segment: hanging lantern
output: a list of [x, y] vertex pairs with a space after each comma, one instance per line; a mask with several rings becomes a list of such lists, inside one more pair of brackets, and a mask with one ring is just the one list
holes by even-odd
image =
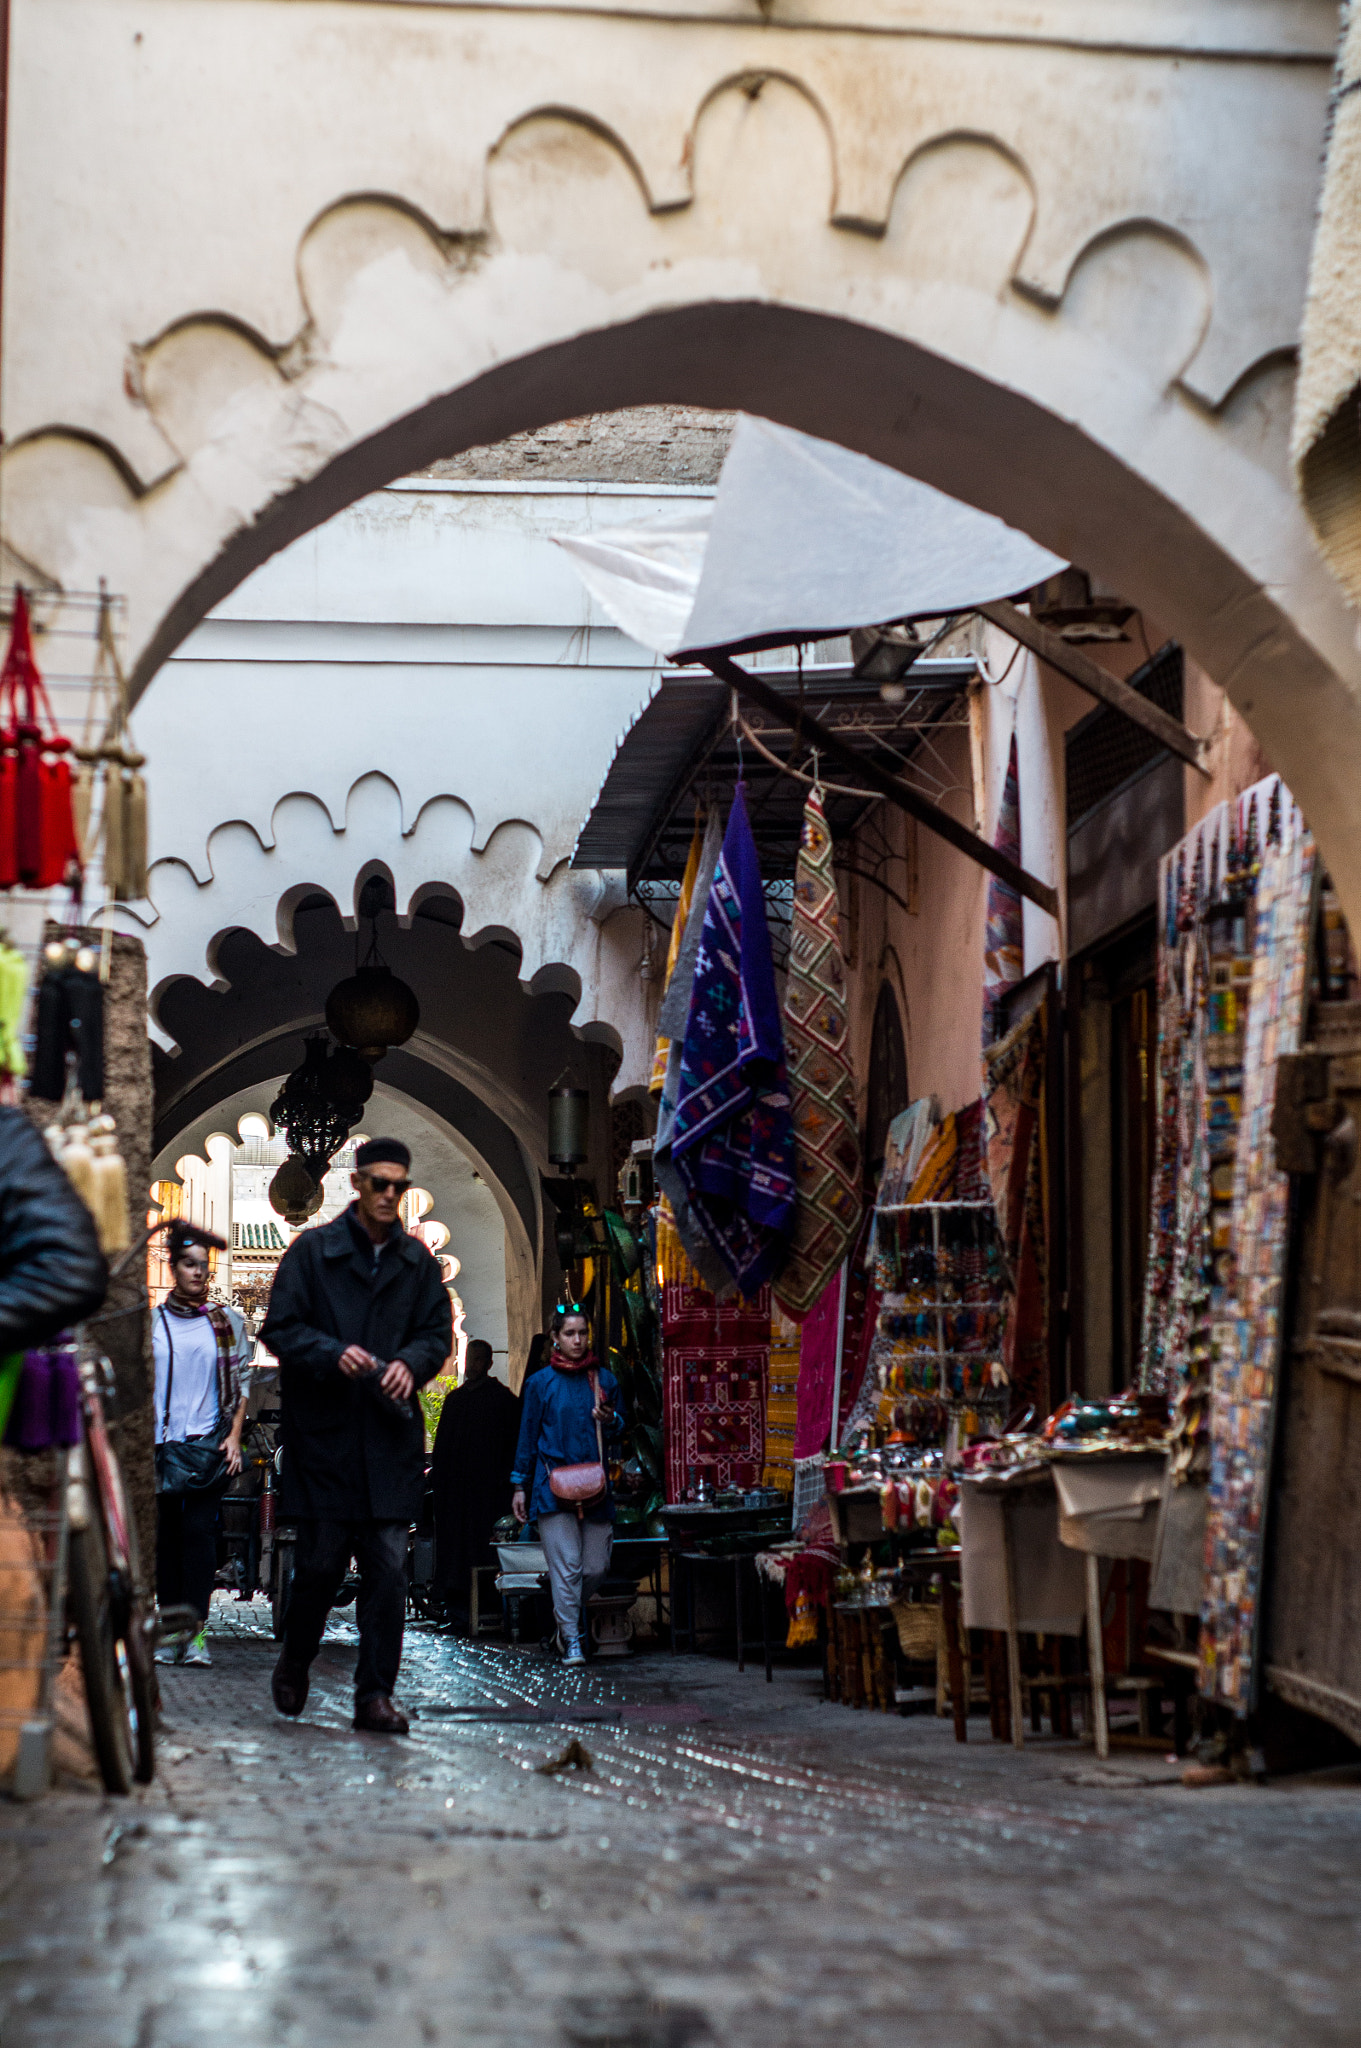
[[392, 1046], [405, 1043], [416, 1030], [420, 1016], [419, 1002], [410, 987], [395, 976], [384, 962], [373, 960], [359, 966], [355, 974], [339, 983], [328, 996], [325, 1013], [328, 1026], [343, 1046], [355, 1048], [366, 1060], [377, 1061]]
[[358, 938], [356, 942], [356, 971], [335, 986], [327, 999], [325, 1014], [328, 1027], [344, 1047], [354, 1048], [370, 1063], [381, 1058], [390, 1047], [403, 1044], [414, 1034], [420, 1019], [419, 1001], [410, 987], [394, 975], [382, 957], [376, 937], [377, 918], [383, 911], [396, 909], [391, 887], [381, 876], [372, 876], [362, 885], [357, 904], [358, 917], [370, 921], [369, 943], [361, 961]]
[[303, 1063], [288, 1076], [270, 1109], [271, 1121], [285, 1134], [291, 1153], [301, 1159], [317, 1182], [324, 1178], [332, 1155], [344, 1142], [372, 1088], [372, 1074], [359, 1055], [346, 1049], [331, 1050], [324, 1034], [319, 1033], [305, 1039]]
[[323, 1188], [300, 1157], [292, 1153], [280, 1166], [273, 1177], [268, 1192], [269, 1205], [292, 1226], [299, 1227], [320, 1209], [323, 1199]]
[[559, 1086], [550, 1090], [548, 1101], [548, 1154], [552, 1164], [570, 1171], [588, 1159], [587, 1137], [589, 1109], [589, 1092], [569, 1086]]
[[374, 1083], [372, 1067], [359, 1052], [347, 1045], [338, 1045], [331, 1051], [327, 1064], [327, 1084], [332, 1100], [343, 1110], [354, 1110], [355, 1118], [372, 1095]]

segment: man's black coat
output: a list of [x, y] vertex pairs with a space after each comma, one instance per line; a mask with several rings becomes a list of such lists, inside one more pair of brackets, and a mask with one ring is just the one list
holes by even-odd
[[280, 1513], [293, 1518], [416, 1520], [424, 1488], [424, 1432], [418, 1403], [412, 1420], [400, 1417], [373, 1385], [343, 1376], [337, 1362], [348, 1344], [358, 1344], [385, 1362], [401, 1358], [420, 1387], [440, 1370], [452, 1349], [452, 1309], [434, 1257], [397, 1224], [375, 1265], [371, 1243], [353, 1205], [340, 1218], [297, 1237], [279, 1263], [260, 1340], [280, 1359], [283, 1458]]

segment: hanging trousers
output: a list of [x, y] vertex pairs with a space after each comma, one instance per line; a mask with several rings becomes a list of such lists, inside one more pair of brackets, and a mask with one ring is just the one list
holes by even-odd
[[613, 1527], [609, 1521], [579, 1520], [575, 1510], [538, 1516], [538, 1530], [548, 1563], [555, 1619], [563, 1638], [584, 1634], [584, 1605], [600, 1586], [608, 1571], [612, 1547]]

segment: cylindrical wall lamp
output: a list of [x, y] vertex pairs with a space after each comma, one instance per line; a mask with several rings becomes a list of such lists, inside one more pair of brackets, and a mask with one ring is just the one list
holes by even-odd
[[589, 1092], [569, 1086], [558, 1086], [550, 1090], [548, 1101], [548, 1151], [551, 1164], [568, 1171], [586, 1162], [588, 1155], [587, 1139], [589, 1110]]

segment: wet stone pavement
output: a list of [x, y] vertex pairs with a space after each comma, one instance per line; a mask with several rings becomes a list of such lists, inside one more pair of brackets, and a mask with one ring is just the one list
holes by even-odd
[[[1263, 1787], [1187, 1792], [1161, 1759], [1128, 1753], [1103, 1768], [1078, 1744], [1039, 1740], [1018, 1757], [973, 1719], [965, 1748], [932, 1716], [890, 1717], [824, 1704], [812, 1670], [760, 1671], [662, 1651], [568, 1675], [530, 1649], [461, 1644], [421, 1628], [409, 1633], [401, 1699], [417, 1712], [409, 1740], [355, 1735], [349, 1725], [354, 1628], [332, 1624], [302, 1722], [284, 1723], [270, 1707], [268, 1610], [217, 1603], [211, 1636], [214, 1669], [163, 1672], [167, 1722], [160, 1782], [130, 1801], [71, 1784], [31, 1807], [0, 1805], [3, 1906], [0, 2048], [198, 2048], [207, 2042], [309, 2048], [463, 2042], [520, 2048], [824, 2048], [831, 2042], [980, 2048], [1186, 2042], [1205, 2048], [1361, 2043], [1356, 1964], [1361, 1909], [1361, 1774], [1345, 1771]], [[576, 1738], [591, 1764], [544, 1773]]]

